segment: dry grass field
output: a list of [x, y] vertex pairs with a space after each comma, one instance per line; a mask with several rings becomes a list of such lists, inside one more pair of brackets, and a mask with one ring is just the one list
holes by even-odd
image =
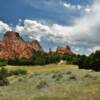
[[90, 70], [78, 69], [77, 66], [71, 65], [63, 65], [51, 64], [53, 65], [39, 66], [7, 66], [8, 70], [24, 69], [28, 71], [28, 74], [26, 75], [12, 76], [8, 78], [10, 82], [10, 85], [6, 86], [0, 87], [0, 100], [100, 100], [100, 72], [95, 72]]

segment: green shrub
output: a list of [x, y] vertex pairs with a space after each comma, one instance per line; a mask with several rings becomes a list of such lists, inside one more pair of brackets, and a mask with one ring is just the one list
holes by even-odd
[[98, 78], [95, 76], [90, 75], [92, 74], [87, 74], [83, 77], [85, 78], [92, 79], [92, 80], [96, 80]]
[[69, 80], [77, 80], [76, 76], [72, 75], [69, 77]]
[[0, 67], [5, 66], [7, 65], [7, 61], [2, 59], [0, 59]]
[[0, 86], [8, 85], [9, 83], [8, 79], [7, 81], [8, 74], [8, 70], [2, 67], [0, 70]]
[[65, 73], [67, 74], [68, 75], [69, 75], [73, 72], [69, 71]]
[[44, 81], [40, 81], [38, 85], [36, 87], [39, 89], [43, 88], [48, 87], [48, 84]]
[[9, 83], [8, 79], [0, 79], [0, 86], [4, 86], [9, 84]]
[[92, 55], [86, 56], [85, 55], [79, 56], [78, 62], [79, 68], [87, 69], [91, 69], [96, 71], [100, 71], [100, 49], [99, 51], [95, 51], [97, 52], [90, 54]]
[[27, 74], [27, 71], [24, 69], [16, 69], [18, 70], [14, 70], [9, 72], [9, 76], [16, 75], [23, 75]]
[[1, 69], [0, 67], [0, 79], [5, 78], [8, 76], [8, 70], [6, 68], [2, 67]]
[[59, 81], [62, 77], [63, 79], [63, 74], [61, 73], [56, 73], [51, 77], [54, 79], [57, 81]]
[[21, 77], [17, 80], [20, 82], [24, 81], [24, 78]]

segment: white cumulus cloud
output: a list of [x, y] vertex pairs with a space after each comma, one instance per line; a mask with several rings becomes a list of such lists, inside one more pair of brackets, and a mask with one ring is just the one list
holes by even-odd
[[[24, 20], [24, 26], [20, 26], [21, 30], [31, 34], [31, 33], [35, 34], [33, 36], [39, 39], [42, 37], [45, 37], [54, 41], [58, 41], [59, 39], [59, 42], [68, 43], [75, 46], [78, 45], [88, 46], [87, 47], [87, 51], [91, 45], [91, 48], [96, 48], [94, 47], [100, 45], [100, 38], [99, 40], [100, 32], [99, 34], [100, 28], [100, 21], [99, 23], [100, 17], [100, 12], [99, 14], [100, 8], [100, 1], [98, 0], [96, 0], [92, 6], [88, 9], [86, 11], [88, 12], [90, 11], [89, 9], [91, 9], [93, 10], [89, 13], [84, 13], [85, 15], [83, 17], [79, 18], [74, 21], [72, 26], [64, 26], [57, 24], [53, 24], [52, 26], [50, 25], [44, 25], [36, 21], [30, 20], [28, 19]], [[69, 5], [64, 5], [67, 7], [71, 7], [70, 3]], [[18, 31], [17, 29], [18, 25], [16, 28], [16, 31]]]
[[[15, 30], [16, 31], [22, 34], [27, 33], [28, 33], [31, 39], [33, 38], [39, 40], [40, 42], [42, 37], [43, 37], [51, 41], [57, 42], [58, 44], [60, 43], [64, 44], [68, 44], [72, 46], [76, 52], [79, 51], [81, 53], [87, 53], [91, 51], [93, 51], [97, 49], [97, 47], [100, 47], [100, 15], [99, 10], [100, 12], [100, 0], [95, 0], [95, 1], [91, 7], [87, 8], [85, 8], [86, 12], [83, 11], [83, 17], [75, 19], [73, 23], [73, 25], [69, 26], [65, 26], [57, 24], [47, 25], [48, 24], [43, 24], [35, 20], [26, 19], [23, 21], [23, 25], [20, 24], [16, 25]], [[0, 22], [0, 31], [4, 31], [11, 30], [11, 28], [6, 24], [1, 21]], [[81, 9], [81, 6], [78, 5], [76, 6], [69, 4], [65, 4], [63, 5], [69, 8], [72, 7], [74, 8]], [[90, 13], [85, 13], [88, 12]]]
[[10, 26], [2, 21], [0, 21], [0, 32], [2, 32], [11, 31], [12, 29]]
[[64, 7], [70, 9], [76, 9], [81, 10], [82, 8], [82, 6], [80, 5], [74, 5], [70, 3], [63, 3]]

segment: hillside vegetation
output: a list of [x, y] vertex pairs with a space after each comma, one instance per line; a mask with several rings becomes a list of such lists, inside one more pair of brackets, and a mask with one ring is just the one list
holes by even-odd
[[18, 66], [23, 65], [21, 66], [26, 65], [30, 66], [37, 65], [43, 65], [52, 64], [56, 64], [62, 60], [64, 60], [64, 61], [68, 63], [66, 64], [72, 64], [77, 65], [80, 67], [78, 68], [85, 69], [91, 69], [96, 71], [100, 71], [100, 51], [96, 51], [96, 52], [91, 54], [91, 55], [88, 56], [84, 55], [77, 55], [75, 56], [65, 55], [54, 53], [50, 53], [36, 52], [34, 49], [32, 54], [34, 55], [32, 57], [27, 59], [25, 58], [21, 58], [17, 57], [13, 59], [3, 60], [5, 59], [0, 59], [0, 66], [11, 65], [16, 65], [16, 66], [20, 65]]

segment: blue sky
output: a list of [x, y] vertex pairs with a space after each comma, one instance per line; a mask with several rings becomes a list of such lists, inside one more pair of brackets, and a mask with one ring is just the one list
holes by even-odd
[[[17, 24], [19, 19], [23, 19], [23, 20], [27, 18], [35, 20], [44, 20], [49, 21], [50, 24], [50, 22], [61, 24], [70, 24], [72, 19], [75, 17], [79, 17], [80, 15], [80, 11], [72, 11], [66, 10], [66, 9], [63, 5], [63, 3], [70, 3], [74, 5], [79, 5], [86, 6], [92, 3], [92, 0], [0, 0], [0, 10], [1, 14], [0, 15], [0, 19], [8, 23], [14, 24], [15, 25]], [[65, 19], [69, 19], [67, 20], [65, 22]], [[62, 5], [61, 3], [62, 1]]]
[[[59, 45], [63, 45], [64, 46], [69, 45], [71, 46], [73, 51], [77, 53], [77, 52], [81, 54], [88, 54], [88, 53], [100, 48], [100, 42], [98, 36], [100, 36], [99, 31], [100, 28], [99, 27], [100, 23], [98, 22], [99, 18], [94, 16], [99, 16], [100, 4], [100, 0], [0, 0], [0, 35], [1, 37], [3, 33], [9, 30], [13, 30], [19, 32], [21, 36], [25, 37], [26, 35], [27, 39], [35, 39], [39, 40], [41, 44], [44, 48], [46, 50], [50, 49], [48, 48], [50, 47], [54, 49]], [[90, 24], [92, 21], [93, 25]]]

